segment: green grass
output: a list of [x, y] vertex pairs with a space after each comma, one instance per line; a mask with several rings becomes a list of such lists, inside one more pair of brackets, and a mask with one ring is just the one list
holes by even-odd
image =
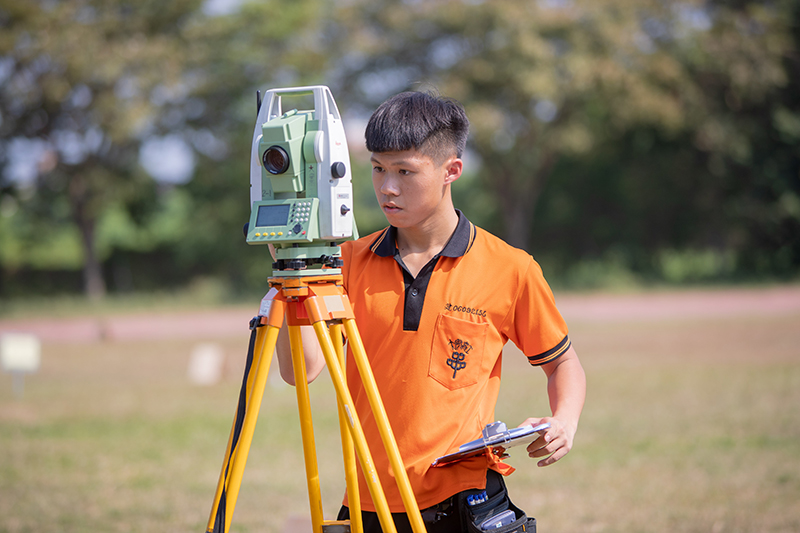
[[[537, 518], [541, 532], [790, 532], [800, 528], [800, 315], [772, 318], [746, 317], [685, 321], [571, 322], [571, 335], [588, 374], [588, 400], [573, 451], [558, 464], [542, 469], [515, 449], [508, 461], [518, 469], [508, 480], [515, 503]], [[44, 343], [42, 370], [26, 378], [23, 398], [13, 397], [10, 375], [0, 373], [0, 532], [102, 532], [204, 531], [236, 403], [248, 338], [219, 339], [227, 355], [226, 378], [213, 387], [193, 387], [185, 377], [192, 341], [71, 344]], [[294, 390], [271, 379], [266, 391], [231, 530], [241, 532], [280, 532], [292, 518], [309, 516]], [[334, 518], [343, 488], [338, 432], [329, 380], [323, 377], [311, 386], [326, 518]], [[497, 418], [514, 425], [526, 417], [548, 412], [544, 376], [513, 350], [508, 350]]]

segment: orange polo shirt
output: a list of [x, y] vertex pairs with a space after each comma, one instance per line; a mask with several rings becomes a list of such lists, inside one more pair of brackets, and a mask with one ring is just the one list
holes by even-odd
[[[568, 331], [538, 264], [524, 251], [515, 248], [469, 222], [461, 212], [456, 230], [445, 248], [413, 278], [402, 263], [396, 247], [396, 228], [390, 227], [360, 239], [342, 244], [344, 285], [355, 312], [357, 324], [409, 478], [420, 509], [428, 508], [463, 490], [484, 487], [489, 460], [483, 456], [432, 469], [433, 459], [457, 450], [460, 445], [479, 437], [484, 426], [494, 421], [494, 409], [500, 386], [502, 348], [508, 340], [513, 341], [535, 366], [554, 360], [569, 348]], [[347, 379], [391, 512], [404, 512], [404, 507], [352, 356], [348, 352]], [[363, 510], [376, 511], [362, 474], [358, 473]]]

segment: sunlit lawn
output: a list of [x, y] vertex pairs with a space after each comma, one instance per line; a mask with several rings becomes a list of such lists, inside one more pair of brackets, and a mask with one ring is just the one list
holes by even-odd
[[[540, 532], [800, 532], [800, 359], [800, 314], [776, 318], [742, 317], [727, 319], [611, 322], [571, 321], [571, 334], [589, 376], [589, 396], [574, 451], [558, 464], [541, 470], [515, 449], [509, 462], [519, 469], [508, 480], [516, 504], [538, 519]], [[205, 387], [191, 385], [185, 375], [194, 341], [158, 341], [44, 344], [42, 371], [26, 379], [23, 398], [13, 397], [10, 375], [0, 373], [0, 532], [205, 531], [236, 402], [247, 343], [246, 326], [240, 338], [217, 339], [227, 353], [227, 374], [220, 385]], [[233, 521], [232, 531], [277, 532], [309, 515], [294, 389], [269, 381]], [[330, 383], [324, 375], [312, 387], [326, 518], [333, 518], [343, 492], [341, 457]], [[512, 424], [547, 410], [543, 374], [509, 350], [497, 418]]]

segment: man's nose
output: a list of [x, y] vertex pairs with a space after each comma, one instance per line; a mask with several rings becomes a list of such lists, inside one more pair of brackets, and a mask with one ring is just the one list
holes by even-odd
[[399, 193], [399, 189], [397, 185], [397, 181], [390, 175], [387, 174], [382, 183], [380, 188], [380, 192], [386, 195], [391, 196], [397, 196]]

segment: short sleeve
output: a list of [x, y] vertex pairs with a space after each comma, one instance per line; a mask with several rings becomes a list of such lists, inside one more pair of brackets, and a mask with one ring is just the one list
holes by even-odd
[[571, 344], [566, 323], [555, 305], [555, 300], [551, 290], [544, 277], [540, 266], [530, 256], [527, 270], [520, 281], [518, 294], [508, 321], [510, 328], [507, 334], [510, 340], [515, 343], [526, 356], [532, 365], [541, 365], [554, 360], [567, 351]]

